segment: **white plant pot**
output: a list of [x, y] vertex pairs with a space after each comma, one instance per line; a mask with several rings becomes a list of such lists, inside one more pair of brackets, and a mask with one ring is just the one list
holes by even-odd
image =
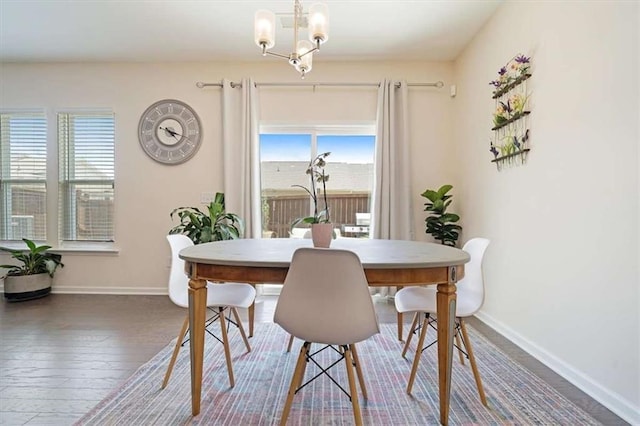
[[6, 276], [4, 280], [4, 292], [5, 298], [9, 301], [18, 301], [29, 300], [43, 297], [49, 294], [51, 290], [52, 278], [46, 273], [41, 274], [18, 276]]

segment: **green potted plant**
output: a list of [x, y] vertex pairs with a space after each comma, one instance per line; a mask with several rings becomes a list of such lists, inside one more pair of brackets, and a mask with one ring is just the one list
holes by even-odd
[[20, 265], [15, 265], [9, 264], [0, 266], [6, 269], [6, 275], [4, 279], [4, 292], [5, 298], [9, 301], [17, 301], [28, 300], [46, 296], [50, 293], [52, 281], [55, 272], [58, 267], [65, 267], [61, 261], [61, 255], [50, 252], [51, 246], [45, 245], [38, 246], [31, 240], [24, 238], [23, 239], [27, 247], [27, 250], [15, 249], [0, 247], [0, 250], [11, 254], [12, 258], [21, 263]]
[[447, 212], [447, 209], [451, 203], [452, 195], [446, 195], [452, 189], [452, 185], [444, 185], [437, 190], [433, 190], [427, 189], [420, 195], [428, 199], [424, 211], [431, 212], [425, 220], [426, 227], [425, 232], [432, 235], [438, 241], [442, 244], [455, 247], [462, 227], [456, 224], [461, 218], [456, 214]]
[[205, 243], [215, 241], [235, 239], [240, 238], [244, 232], [244, 222], [237, 214], [231, 213], [227, 213], [225, 209], [225, 201], [223, 193], [216, 193], [214, 199], [208, 206], [206, 212], [203, 212], [196, 207], [180, 207], [173, 210], [170, 214], [172, 220], [176, 214], [180, 220], [180, 224], [172, 228], [169, 232], [171, 234], [184, 234], [190, 238], [195, 244]]
[[[301, 188], [309, 194], [313, 203], [313, 215], [295, 219], [291, 225], [291, 229], [302, 223], [310, 225], [313, 242], [315, 247], [329, 247], [333, 234], [333, 225], [330, 219], [330, 209], [328, 205], [326, 187], [326, 183], [329, 179], [329, 175], [325, 173], [326, 159], [330, 154], [330, 152], [325, 152], [315, 157], [308, 165], [306, 172], [310, 179], [310, 189], [300, 185], [293, 185], [291, 186]], [[319, 197], [322, 196], [325, 209], [319, 210]], [[318, 184], [323, 185], [320, 191]]]

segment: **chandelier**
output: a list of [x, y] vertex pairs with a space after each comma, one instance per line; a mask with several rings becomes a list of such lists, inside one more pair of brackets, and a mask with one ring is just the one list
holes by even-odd
[[[300, 73], [302, 78], [312, 69], [312, 62], [313, 52], [318, 51], [320, 47], [328, 38], [328, 7], [322, 3], [316, 3], [311, 5], [307, 14], [303, 13], [302, 5], [299, 0], [295, 0], [294, 6], [293, 25], [294, 35], [292, 52], [287, 55], [273, 52], [269, 50], [275, 46], [275, 14], [267, 10], [259, 10], [255, 13], [254, 30], [255, 43], [261, 48], [263, 56], [270, 55], [286, 59]], [[299, 28], [308, 28], [309, 40], [299, 40]]]

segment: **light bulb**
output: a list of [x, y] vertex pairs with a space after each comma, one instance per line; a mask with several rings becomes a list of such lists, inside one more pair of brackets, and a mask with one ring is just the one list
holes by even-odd
[[264, 49], [271, 49], [275, 44], [275, 15], [273, 12], [266, 10], [259, 10], [255, 13], [254, 28], [254, 39], [256, 44]]

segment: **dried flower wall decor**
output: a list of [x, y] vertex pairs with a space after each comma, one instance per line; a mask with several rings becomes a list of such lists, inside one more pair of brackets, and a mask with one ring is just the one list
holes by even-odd
[[505, 165], [523, 164], [530, 149], [528, 145], [529, 135], [528, 116], [531, 112], [528, 105], [530, 96], [526, 82], [531, 76], [530, 67], [530, 58], [521, 54], [516, 56], [498, 71], [498, 78], [489, 83], [494, 89], [492, 96], [495, 101], [495, 109], [492, 116], [493, 126], [491, 130], [494, 132], [489, 151], [494, 155], [492, 162], [496, 163], [499, 171]]

